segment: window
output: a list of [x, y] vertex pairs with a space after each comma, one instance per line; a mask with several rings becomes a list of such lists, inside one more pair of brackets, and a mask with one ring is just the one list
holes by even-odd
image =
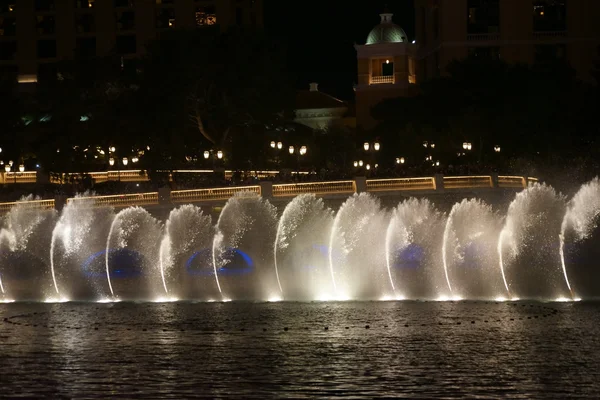
[[134, 0], [114, 0], [114, 6], [117, 7], [134, 7], [135, 5], [135, 4]]
[[236, 10], [236, 24], [239, 26], [243, 25], [244, 19], [243, 10], [241, 7], [237, 7]]
[[36, 27], [38, 34], [43, 35], [51, 35], [55, 33], [55, 17], [50, 15], [37, 15], [36, 18]]
[[89, 9], [93, 8], [95, 4], [95, 0], [74, 0], [75, 5], [74, 3], [75, 8], [84, 9]]
[[137, 50], [136, 39], [135, 35], [125, 35], [121, 36], [117, 36], [116, 45], [117, 53], [122, 55], [129, 54], [135, 54]]
[[216, 25], [216, 16], [215, 7], [212, 5], [208, 6], [204, 6], [196, 7], [196, 26]]
[[499, 0], [468, 0], [467, 16], [468, 20], [467, 25], [467, 34], [478, 34], [495, 33], [499, 32]]
[[94, 14], [90, 13], [83, 13], [75, 16], [75, 25], [77, 33], [90, 33], [95, 31], [95, 18]]
[[534, 31], [564, 31], [567, 29], [566, 24], [566, 0], [535, 0], [533, 3], [533, 27]]
[[55, 1], [53, 0], [35, 0], [35, 10], [38, 11], [54, 11], [55, 7]]
[[92, 37], [87, 38], [77, 38], [75, 53], [75, 58], [82, 58], [87, 59], [92, 58], [96, 56], [96, 38]]
[[117, 11], [117, 31], [126, 31], [135, 29], [135, 12], [132, 10], [128, 10], [124, 11]]
[[5, 13], [14, 12], [16, 9], [16, 0], [0, 0], [0, 13]]
[[439, 24], [439, 9], [436, 5], [433, 10], [433, 34], [434, 40], [437, 40], [439, 36], [440, 25]]
[[0, 60], [14, 60], [16, 55], [17, 49], [17, 43], [14, 41], [0, 41]]
[[0, 16], [0, 36], [5, 36], [3, 37], [11, 36], [15, 36], [16, 34], [16, 17], [4, 17]]
[[38, 65], [37, 83], [55, 82], [57, 79], [58, 70], [56, 65], [53, 63], [43, 63]]
[[156, 10], [156, 28], [161, 29], [165, 29], [174, 27], [175, 23], [175, 10], [172, 8], [160, 8]]
[[556, 45], [539, 45], [535, 46], [535, 63], [544, 63], [551, 62], [567, 58], [566, 57], [566, 46], [563, 44]]
[[394, 74], [394, 65], [393, 61], [387, 60], [383, 62], [381, 66], [382, 68], [382, 76], [393, 76]]
[[56, 57], [56, 40], [37, 40], [37, 56], [39, 59], [54, 58]]
[[473, 47], [469, 49], [469, 56], [479, 59], [500, 60], [500, 47]]

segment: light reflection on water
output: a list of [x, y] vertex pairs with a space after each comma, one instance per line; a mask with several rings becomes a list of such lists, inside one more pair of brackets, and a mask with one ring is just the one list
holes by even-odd
[[244, 398], [387, 397], [463, 397], [469, 395], [518, 398], [540, 398], [600, 395], [600, 372], [598, 368], [600, 304], [587, 302], [574, 303], [474, 302], [385, 302], [294, 303], [110, 303], [0, 304], [0, 397], [15, 395], [52, 398], [85, 396], [90, 398], [127, 397], [189, 398], [193, 397]]

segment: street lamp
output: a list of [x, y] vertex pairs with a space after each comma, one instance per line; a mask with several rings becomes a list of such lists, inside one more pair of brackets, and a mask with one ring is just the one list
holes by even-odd
[[24, 172], [25, 171], [25, 167], [22, 163], [20, 166], [19, 164], [19, 170], [20, 172]]
[[223, 157], [223, 151], [219, 150], [218, 152], [217, 150], [217, 157], [218, 159], [222, 159]]
[[470, 150], [472, 149], [472, 145], [469, 141], [467, 149]]
[[12, 168], [8, 165], [5, 165], [5, 169], [4, 167], [6, 173], [9, 173], [11, 169]]
[[364, 163], [363, 162], [361, 159], [358, 163], [360, 167], [362, 167]]
[[281, 150], [283, 146], [282, 142], [277, 142], [277, 149]]
[[501, 151], [501, 147], [498, 145], [497, 144], [494, 148], [494, 150], [496, 153], [500, 153]]
[[205, 159], [208, 159], [210, 156], [210, 152], [208, 151], [204, 151], [204, 153], [203, 154]]
[[467, 142], [463, 142], [463, 149], [466, 150], [467, 150], [468, 146], [468, 143]]
[[354, 161], [354, 163], [353, 164], [355, 168], [358, 167], [358, 161]]
[[131, 163], [137, 163], [139, 160], [140, 159], [136, 156], [134, 156], [131, 161], [133, 162]]
[[276, 145], [275, 141], [271, 141], [270, 143], [270, 147], [273, 148], [277, 147], [276, 146]]
[[129, 161], [127, 157], [123, 157], [122, 162], [124, 166], [127, 166], [128, 165], [128, 161]]
[[300, 151], [299, 149], [300, 155], [305, 155], [307, 152], [307, 147], [305, 146], [301, 146]]
[[405, 162], [405, 158], [403, 157], [398, 157], [400, 158], [396, 158], [396, 163], [399, 164], [404, 164]]
[[423, 142], [423, 147], [427, 148], [428, 146], [428, 142], [426, 141]]
[[371, 145], [367, 142], [366, 141], [363, 145], [364, 150], [367, 151], [369, 150], [370, 146]]
[[367, 164], [366, 167], [367, 170], [370, 170], [371, 168], [370, 164]]
[[110, 159], [109, 157], [109, 164], [110, 166], [114, 166], [115, 162], [115, 159], [111, 157]]
[[380, 149], [380, 144], [379, 142], [375, 142], [374, 145], [374, 149], [375, 151], [379, 151]]
[[435, 143], [431, 143], [430, 146], [433, 150], [435, 147]]
[[294, 146], [289, 146], [289, 154], [294, 154], [295, 150]]

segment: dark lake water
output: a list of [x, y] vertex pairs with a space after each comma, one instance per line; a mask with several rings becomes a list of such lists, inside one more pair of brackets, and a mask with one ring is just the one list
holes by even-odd
[[241, 398], [245, 399], [292, 398], [435, 398], [537, 398], [600, 398], [600, 303], [584, 302], [573, 303], [395, 302], [294, 303], [119, 303], [107, 304], [85, 303], [42, 304], [24, 303], [0, 304], [0, 398], [19, 396], [37, 398]]

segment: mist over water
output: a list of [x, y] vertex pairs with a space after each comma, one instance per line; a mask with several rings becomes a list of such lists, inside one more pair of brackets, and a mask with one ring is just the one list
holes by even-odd
[[27, 207], [28, 198], [17, 204], [4, 216], [0, 230], [0, 301], [44, 300], [49, 302], [75, 300], [108, 301], [133, 300], [169, 301], [182, 300], [214, 301], [245, 300], [259, 301], [398, 300], [520, 299], [567, 300], [600, 296], [599, 250], [600, 182], [595, 179], [583, 186], [569, 201], [549, 185], [535, 184], [516, 194], [510, 204], [487, 203], [480, 199], [461, 199], [454, 204], [437, 204], [427, 198], [409, 198], [385, 208], [378, 196], [367, 193], [354, 194], [332, 210], [323, 199], [311, 194], [304, 194], [274, 205], [256, 194], [241, 192], [228, 200], [215, 221], [199, 207], [189, 204], [166, 210], [158, 217], [153, 208], [129, 207], [117, 211], [94, 204], [93, 199], [68, 202], [60, 213]]

